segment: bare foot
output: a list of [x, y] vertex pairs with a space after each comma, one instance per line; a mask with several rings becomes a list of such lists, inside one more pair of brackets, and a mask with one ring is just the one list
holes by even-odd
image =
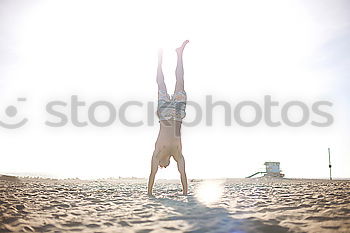
[[163, 51], [164, 50], [160, 49], [158, 51], [158, 63], [162, 63], [162, 59]]
[[189, 44], [189, 40], [185, 40], [179, 48], [176, 48], [176, 52], [178, 53], [182, 53], [184, 49], [187, 44], [188, 42]]

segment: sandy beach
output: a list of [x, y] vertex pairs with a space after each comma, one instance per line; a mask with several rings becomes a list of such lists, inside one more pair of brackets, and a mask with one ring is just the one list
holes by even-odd
[[146, 180], [142, 179], [129, 180], [117, 179], [88, 181], [76, 180], [59, 180], [29, 179], [10, 180], [6, 179], [0, 180], [0, 232], [136, 232], [140, 233], [159, 232], [262, 232], [350, 232], [350, 181], [267, 179], [234, 179], [211, 181], [191, 181], [189, 185], [189, 196], [180, 196], [181, 188], [178, 181], [157, 181], [154, 192], [154, 197], [147, 197], [146, 192]]

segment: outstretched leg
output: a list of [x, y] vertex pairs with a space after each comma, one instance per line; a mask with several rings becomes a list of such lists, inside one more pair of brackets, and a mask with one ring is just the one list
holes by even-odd
[[167, 94], [167, 90], [164, 80], [164, 75], [162, 69], [162, 50], [160, 49], [158, 53], [158, 61], [157, 74], [157, 78], [158, 90], [165, 91]]
[[176, 81], [175, 92], [182, 91], [184, 91], [184, 77], [183, 60], [183, 51], [186, 45], [189, 41], [187, 40], [183, 42], [183, 43], [180, 47], [176, 49], [177, 55], [177, 66], [175, 72], [176, 77]]

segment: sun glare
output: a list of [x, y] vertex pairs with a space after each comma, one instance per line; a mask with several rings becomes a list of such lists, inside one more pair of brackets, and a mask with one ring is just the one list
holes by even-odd
[[206, 205], [214, 203], [220, 200], [222, 196], [224, 190], [223, 183], [222, 181], [214, 180], [211, 180], [207, 181], [203, 181], [199, 186], [196, 191], [196, 196], [199, 201]]

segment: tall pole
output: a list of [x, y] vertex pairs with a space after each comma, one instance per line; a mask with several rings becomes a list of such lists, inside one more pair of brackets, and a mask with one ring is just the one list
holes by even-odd
[[328, 148], [329, 160], [329, 168], [330, 180], [332, 180], [331, 167], [332, 167], [331, 163], [330, 154], [330, 148]]

